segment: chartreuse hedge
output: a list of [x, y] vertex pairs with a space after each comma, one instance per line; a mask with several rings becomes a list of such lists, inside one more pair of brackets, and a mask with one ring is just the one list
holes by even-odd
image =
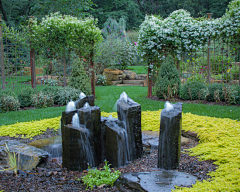
[[[232, 120], [227, 118], [219, 118], [195, 115], [188, 113], [183, 113], [182, 125], [182, 129], [186, 131], [192, 131], [197, 132], [200, 140], [197, 146], [188, 150], [191, 156], [197, 156], [201, 160], [214, 160], [214, 163], [219, 167], [213, 172], [208, 173], [212, 178], [208, 180], [204, 180], [203, 182], [197, 181], [192, 188], [177, 188], [176, 191], [240, 191], [240, 122], [236, 120]], [[17, 123], [12, 125], [5, 125], [0, 127], [0, 136], [10, 136], [15, 137], [19, 135], [23, 135], [23, 137], [28, 138], [41, 134], [48, 128], [58, 129], [60, 124], [60, 117], [55, 118], [21, 123]], [[156, 111], [142, 111], [142, 129], [144, 130], [159, 131], [160, 123], [160, 116], [161, 110]], [[102, 116], [107, 116], [112, 115], [113, 117], [117, 117], [117, 112], [110, 113], [102, 112]]]

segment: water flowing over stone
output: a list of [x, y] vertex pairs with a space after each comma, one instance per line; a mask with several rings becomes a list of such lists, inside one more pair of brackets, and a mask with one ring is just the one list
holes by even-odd
[[68, 103], [66, 107], [66, 112], [68, 112], [76, 110], [76, 107], [75, 102], [72, 101], [68, 102]]
[[[118, 120], [123, 121], [128, 137], [128, 144], [130, 152], [130, 161], [141, 157], [143, 149], [142, 144], [141, 120], [141, 108], [140, 104], [137, 103], [127, 96], [127, 101], [126, 103], [126, 99], [122, 99], [120, 98], [117, 102], [117, 108]], [[126, 93], [125, 93], [123, 97], [124, 98]]]
[[173, 104], [173, 110], [168, 110], [164, 109], [161, 111], [160, 132], [159, 138], [158, 155], [158, 167], [167, 170], [176, 169], [179, 163], [181, 146], [181, 139], [182, 117], [182, 103], [176, 103], [178, 104]]
[[79, 98], [80, 100], [86, 97], [86, 96], [82, 91], [79, 96]]
[[[142, 145], [141, 124], [141, 106], [128, 97], [125, 92], [121, 94], [119, 101], [117, 101], [118, 119], [112, 117], [112, 116], [102, 118], [99, 106], [92, 106], [93, 102], [91, 104], [91, 96], [87, 96], [75, 102], [77, 110], [71, 111], [66, 111], [62, 112], [61, 124], [63, 157], [62, 158], [62, 166], [67, 168], [70, 170], [80, 170], [87, 169], [87, 162], [92, 166], [99, 166], [106, 158], [113, 167], [123, 166], [128, 162], [141, 157], [143, 149]], [[77, 124], [78, 120], [80, 125]]]
[[82, 108], [78, 110], [78, 115], [80, 119], [80, 124], [84, 125], [91, 133], [93, 138], [93, 150], [95, 151], [96, 157], [96, 163], [99, 164], [101, 163], [101, 119], [100, 108], [97, 106], [93, 106], [95, 107], [82, 107]]
[[119, 167], [125, 165], [128, 161], [129, 157], [129, 153], [128, 140], [127, 133], [122, 122], [116, 119], [115, 120], [108, 118], [110, 119], [105, 122], [105, 128], [106, 138], [105, 136], [106, 144], [106, 159], [110, 162], [112, 167]]
[[63, 143], [63, 151], [62, 166], [69, 169], [70, 170], [83, 170], [88, 168], [88, 164], [93, 167], [95, 166], [95, 162], [94, 155], [92, 151], [93, 146], [91, 144], [92, 142], [90, 134], [88, 130], [82, 125], [79, 126], [81, 127], [74, 127], [70, 125], [64, 125], [64, 135], [62, 143]]

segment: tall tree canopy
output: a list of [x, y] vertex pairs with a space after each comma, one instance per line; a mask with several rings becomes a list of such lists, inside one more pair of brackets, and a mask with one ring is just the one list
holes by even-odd
[[0, 11], [3, 15], [3, 20], [10, 26], [17, 26], [21, 23], [25, 22], [27, 20], [28, 16], [34, 16], [40, 19], [46, 15], [53, 12], [59, 12], [62, 14], [67, 14], [73, 16], [82, 17], [89, 13], [88, 12], [91, 8], [93, 4], [92, 0], [16, 0], [0, 0]]

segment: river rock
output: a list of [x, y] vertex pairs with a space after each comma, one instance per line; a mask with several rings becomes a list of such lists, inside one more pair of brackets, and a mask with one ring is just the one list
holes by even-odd
[[0, 165], [6, 168], [8, 168], [9, 167], [8, 162], [8, 156], [6, 151], [6, 147], [5, 143], [6, 143], [11, 153], [15, 152], [16, 155], [17, 153], [17, 160], [18, 168], [24, 170], [31, 170], [41, 164], [45, 162], [49, 155], [49, 153], [40, 149], [20, 142], [15, 140], [3, 140], [1, 141], [0, 142]]
[[164, 170], [162, 171], [144, 172], [134, 173], [130, 173], [122, 174], [115, 183], [115, 184], [121, 191], [123, 188], [128, 188], [128, 192], [136, 192], [134, 191], [143, 192], [171, 192], [175, 187], [176, 186], [186, 187], [190, 187], [194, 184], [195, 184], [197, 179], [196, 177], [186, 173], [175, 171], [170, 170], [168, 171]]
[[136, 73], [128, 70], [124, 70], [123, 73], [126, 74], [126, 78], [124, 79], [129, 80], [134, 80], [136, 77]]

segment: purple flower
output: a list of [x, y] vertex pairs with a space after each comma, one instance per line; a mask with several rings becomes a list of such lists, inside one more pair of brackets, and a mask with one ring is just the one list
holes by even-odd
[[113, 55], [113, 52], [112, 53]]
[[111, 32], [111, 28], [109, 31]]
[[137, 42], [135, 42], [134, 43], [137, 47]]
[[102, 30], [103, 34], [105, 31], [103, 28]]
[[116, 29], [116, 26], [113, 28]]
[[120, 62], [117, 64], [122, 64]]
[[121, 29], [120, 32], [121, 33], [122, 33]]
[[110, 28], [109, 25], [108, 28]]
[[5, 82], [6, 85], [8, 82]]
[[117, 38], [117, 37], [118, 36], [114, 37]]

